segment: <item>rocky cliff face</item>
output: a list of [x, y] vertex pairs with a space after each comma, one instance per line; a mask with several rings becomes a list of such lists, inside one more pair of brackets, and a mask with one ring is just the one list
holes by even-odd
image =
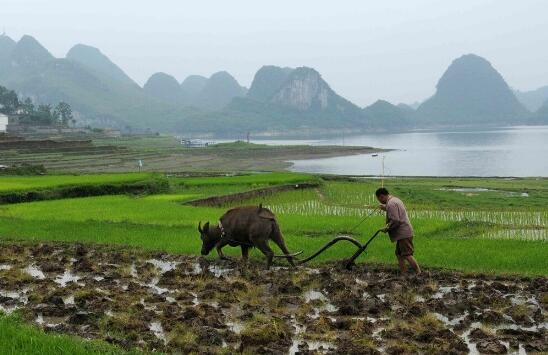
[[265, 66], [257, 72], [246, 98], [234, 98], [222, 113], [226, 122], [231, 121], [233, 129], [263, 130], [310, 129], [341, 128], [363, 128], [366, 124], [362, 110], [357, 106], [335, 93], [315, 69], [304, 67], [294, 69], [269, 66]]
[[272, 97], [271, 102], [302, 111], [315, 110], [324, 110], [328, 107], [328, 103], [330, 96], [335, 95], [326, 82], [322, 79], [320, 74], [315, 70], [310, 68], [300, 67], [291, 72], [285, 82]]
[[259, 101], [269, 101], [280, 89], [286, 82], [289, 76], [295, 69], [289, 68], [284, 68], [271, 65], [267, 65], [260, 68], [255, 75], [251, 86], [247, 94], [247, 97]]

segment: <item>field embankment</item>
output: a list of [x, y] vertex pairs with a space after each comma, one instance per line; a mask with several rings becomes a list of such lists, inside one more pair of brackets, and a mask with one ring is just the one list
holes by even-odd
[[217, 144], [205, 147], [189, 148], [182, 145], [175, 137], [165, 136], [157, 136], [93, 139], [91, 146], [50, 148], [37, 147], [33, 148], [12, 146], [0, 147], [1, 158], [0, 163], [9, 166], [23, 164], [43, 165], [50, 171], [69, 173], [93, 173], [138, 171], [138, 160], [143, 162], [142, 171], [154, 172], [231, 172], [254, 171], [279, 171], [291, 166], [290, 160], [311, 159], [360, 154], [376, 153], [385, 150], [369, 147], [335, 146], [274, 146], [241, 142]]
[[105, 195], [159, 193], [168, 189], [167, 181], [157, 174], [143, 173], [145, 174], [115, 174], [93, 175], [74, 175], [70, 176], [64, 175], [30, 176], [0, 176], [0, 204], [18, 203], [35, 201]]

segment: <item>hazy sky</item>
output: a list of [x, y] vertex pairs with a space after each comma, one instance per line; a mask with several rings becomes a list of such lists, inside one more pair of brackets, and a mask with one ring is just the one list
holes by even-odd
[[318, 70], [335, 91], [363, 107], [381, 97], [395, 103], [423, 100], [432, 94], [437, 80], [453, 59], [465, 53], [474, 53], [486, 57], [514, 88], [527, 91], [548, 84], [548, 0], [462, 0], [456, 1], [400, 0], [396, 1], [342, 0], [252, 0], [146, 1], [98, 0], [88, 1], [66, 0], [0, 0], [0, 28], [4, 27], [8, 35], [17, 40], [25, 33], [34, 36], [56, 56], [63, 57], [73, 44], [82, 43], [98, 47], [133, 78], [142, 85], [153, 72], [163, 71], [173, 75], [180, 81], [190, 74], [209, 75], [215, 71], [228, 70], [242, 85], [249, 86], [256, 70], [265, 64], [285, 66], [310, 66]]

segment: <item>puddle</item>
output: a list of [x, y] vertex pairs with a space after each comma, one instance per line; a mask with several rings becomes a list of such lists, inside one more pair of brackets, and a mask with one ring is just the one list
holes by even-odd
[[151, 322], [149, 326], [149, 330], [153, 332], [155, 336], [163, 341], [165, 345], [167, 343], [167, 339], [163, 328], [160, 322], [156, 321], [157, 322]]
[[329, 349], [333, 349], [335, 348], [334, 344], [328, 342], [307, 340], [303, 339], [303, 335], [306, 331], [306, 326], [302, 325], [297, 322], [294, 314], [292, 314], [290, 324], [294, 328], [295, 332], [295, 337], [293, 338], [291, 346], [289, 350], [289, 354], [296, 354], [305, 350], [323, 353], [327, 352]]
[[454, 192], [471, 193], [485, 192], [492, 191], [498, 191], [485, 188], [440, 188], [435, 190], [442, 191], [450, 191]]
[[19, 306], [6, 306], [0, 305], [0, 311], [8, 315], [10, 314], [19, 308]]
[[[29, 290], [26, 288], [19, 291], [0, 290], [0, 296], [9, 298], [25, 305], [28, 303], [28, 297], [26, 294]], [[7, 308], [13, 308], [8, 306]]]
[[[320, 341], [302, 340], [293, 340], [292, 344], [289, 350], [289, 354], [293, 355], [301, 352], [304, 350], [320, 353], [327, 353], [332, 349], [336, 348], [334, 344], [327, 342]], [[301, 348], [300, 345], [305, 345]]]
[[470, 338], [470, 334], [473, 330], [481, 327], [481, 323], [477, 322], [471, 324], [470, 328], [463, 333], [461, 337], [463, 339], [467, 346], [469, 350], [469, 354], [472, 355], [478, 355], [479, 353], [478, 349], [477, 348], [476, 343], [473, 343]]
[[138, 278], [138, 275], [135, 263], [133, 262], [130, 267], [130, 275], [134, 278]]
[[63, 275], [58, 275], [54, 281], [62, 287], [66, 287], [68, 283], [75, 283], [80, 286], [84, 286], [83, 282], [82, 284], [77, 282], [82, 278], [78, 276], [73, 274], [70, 271], [66, 270]]
[[63, 298], [63, 301], [65, 305], [74, 305], [75, 303], [75, 299], [73, 295], [70, 295], [70, 296]]
[[424, 302], [426, 301], [425, 297], [424, 297], [420, 295], [415, 295], [414, 297], [414, 301], [417, 302]]
[[526, 192], [520, 192], [500, 190], [483, 188], [475, 187], [476, 188], [472, 187], [468, 188], [440, 188], [435, 190], [442, 191], [448, 191], [453, 192], [468, 193], [472, 194], [473, 193], [492, 192], [496, 192], [504, 194], [505, 196], [512, 197], [529, 197], [529, 194]]
[[433, 313], [436, 318], [441, 321], [446, 325], [452, 327], [453, 327], [457, 325], [467, 317], [468, 313], [468, 311], [466, 311], [462, 316], [456, 317], [451, 320], [448, 317], [436, 312]]
[[322, 292], [314, 290], [309, 290], [305, 292], [304, 291], [303, 295], [305, 302], [309, 303], [308, 302], [316, 300], [327, 301], [327, 298]]
[[198, 275], [202, 273], [204, 271], [199, 263], [194, 263], [193, 266], [193, 270], [189, 273], [193, 275]]
[[193, 296], [193, 300], [192, 301], [195, 306], [200, 304], [200, 302], [196, 293], [192, 292], [189, 293]]
[[7, 264], [0, 264], [0, 270], [9, 270], [13, 267], [11, 265]]
[[446, 295], [450, 293], [454, 290], [458, 290], [458, 286], [441, 286], [437, 289], [439, 290], [430, 297], [433, 299], [440, 299], [442, 298]]
[[[216, 265], [210, 265], [208, 269], [215, 277], [219, 278], [219, 277], [227, 275], [234, 271], [234, 269], [232, 268], [223, 268]], [[200, 267], [200, 271], [201, 273], [201, 269]]]
[[307, 268], [306, 267], [305, 272], [309, 274], [314, 275], [320, 274], [320, 270], [315, 268]]
[[38, 268], [34, 265], [29, 265], [23, 270], [26, 272], [34, 278], [42, 280], [45, 279], [45, 274]]
[[308, 290], [303, 293], [303, 297], [306, 303], [317, 300], [325, 302], [322, 306], [313, 308], [313, 313], [310, 317], [314, 319], [319, 317], [322, 311], [326, 311], [330, 313], [336, 312], [338, 309], [336, 306], [328, 302], [328, 298], [321, 292], [316, 290]]
[[155, 293], [159, 294], [163, 294], [169, 292], [169, 289], [167, 288], [163, 288], [158, 286], [159, 278], [155, 277], [156, 278], [153, 278], [151, 282], [144, 285], [152, 289]]
[[158, 268], [159, 268], [162, 274], [168, 271], [174, 270], [180, 262], [169, 261], [165, 261], [156, 259], [150, 259], [145, 262], [152, 264]]
[[530, 297], [526, 297], [518, 295], [510, 298], [511, 303], [514, 305], [533, 305], [540, 308], [541, 307], [539, 303], [536, 299], [536, 298], [532, 296]]
[[236, 334], [240, 334], [244, 327], [242, 323], [235, 321], [228, 321], [227, 323], [226, 321], [226, 326], [233, 332]]

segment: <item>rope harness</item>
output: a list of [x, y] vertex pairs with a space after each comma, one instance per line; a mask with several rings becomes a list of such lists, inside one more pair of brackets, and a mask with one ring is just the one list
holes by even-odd
[[253, 247], [254, 247], [254, 245], [249, 243], [239, 241], [228, 238], [226, 238], [227, 236], [226, 232], [220, 220], [219, 219], [218, 226], [221, 232], [221, 235], [220, 240], [223, 240], [223, 238], [227, 241], [246, 246]]

